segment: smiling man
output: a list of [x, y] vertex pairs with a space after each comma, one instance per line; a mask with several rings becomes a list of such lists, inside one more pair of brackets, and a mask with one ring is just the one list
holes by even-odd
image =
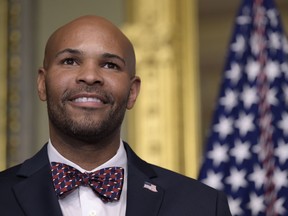
[[35, 156], [21, 164], [0, 173], [0, 214], [4, 216], [59, 216], [90, 216], [94, 215], [109, 216], [157, 216], [193, 215], [206, 216], [214, 215], [225, 216], [231, 215], [229, 209], [225, 195], [192, 179], [147, 163], [139, 158], [125, 142], [120, 137], [121, 126], [126, 110], [132, 108], [139, 93], [141, 80], [135, 73], [135, 56], [132, 44], [122, 32], [110, 22], [103, 18], [95, 16], [84, 16], [72, 21], [56, 30], [50, 37], [46, 46], [43, 65], [38, 72], [38, 93], [41, 100], [47, 102], [50, 140]]

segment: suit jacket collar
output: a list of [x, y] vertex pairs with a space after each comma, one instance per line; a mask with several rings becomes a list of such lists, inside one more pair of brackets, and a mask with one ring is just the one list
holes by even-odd
[[52, 216], [61, 216], [62, 214], [54, 189], [52, 182], [52, 178], [50, 172], [50, 168], [46, 144], [35, 156], [28, 160], [24, 162], [17, 174], [18, 177], [23, 179], [20, 183], [16, 184], [13, 189], [16, 197], [18, 201], [26, 215], [33, 216]]
[[[62, 216], [61, 209], [54, 191], [50, 172], [50, 168], [47, 150], [47, 145], [45, 145], [34, 157], [24, 162], [17, 174], [18, 177], [23, 178], [23, 181], [15, 185], [13, 189], [16, 197], [26, 215], [33, 216]], [[128, 184], [127, 199], [126, 216], [148, 216], [146, 215], [152, 216], [156, 215], [160, 208], [164, 194], [164, 190], [158, 185], [153, 182], [153, 179], [157, 177], [157, 176], [151, 166], [137, 156], [126, 142], [124, 144], [127, 153], [128, 163]]]

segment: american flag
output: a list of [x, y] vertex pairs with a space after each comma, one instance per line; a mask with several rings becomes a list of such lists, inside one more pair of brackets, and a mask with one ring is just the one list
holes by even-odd
[[144, 188], [145, 188], [153, 192], [158, 192], [156, 185], [152, 184], [148, 182], [145, 182], [144, 184]]
[[206, 184], [223, 191], [227, 194], [232, 215], [288, 215], [288, 65], [287, 61], [288, 49], [288, 44], [282, 28], [279, 14], [272, 0], [244, 0], [241, 5], [235, 21], [235, 28], [232, 36], [225, 67], [223, 81], [208, 140], [202, 166], [200, 170], [199, 179]]

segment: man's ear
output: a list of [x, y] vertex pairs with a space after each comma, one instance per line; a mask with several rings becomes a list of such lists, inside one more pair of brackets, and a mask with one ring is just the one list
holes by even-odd
[[47, 100], [46, 89], [46, 85], [45, 81], [46, 77], [46, 70], [42, 67], [38, 69], [37, 85], [38, 95], [40, 99], [40, 100], [45, 101]]
[[132, 78], [131, 83], [130, 92], [127, 104], [127, 109], [132, 109], [136, 101], [138, 95], [140, 91], [141, 81], [142, 80], [138, 77], [136, 76]]

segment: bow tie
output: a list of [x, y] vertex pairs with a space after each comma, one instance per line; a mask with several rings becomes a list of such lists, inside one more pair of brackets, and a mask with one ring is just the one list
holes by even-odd
[[72, 192], [73, 190], [81, 185], [84, 186], [90, 186], [97, 195], [101, 198], [103, 202], [110, 202], [119, 200], [121, 194], [123, 183], [124, 173], [124, 169], [120, 167], [110, 167], [101, 169], [94, 172], [88, 173], [87, 172], [83, 173], [71, 166], [61, 163], [51, 162], [51, 169], [54, 187], [56, 194], [60, 197], [68, 192]]

